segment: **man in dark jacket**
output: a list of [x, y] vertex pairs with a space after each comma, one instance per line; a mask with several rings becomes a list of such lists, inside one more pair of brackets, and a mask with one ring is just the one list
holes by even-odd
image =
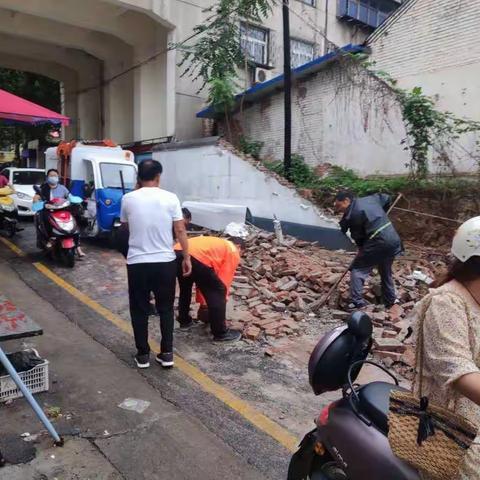
[[368, 304], [363, 298], [363, 289], [364, 283], [374, 267], [378, 269], [381, 279], [382, 295], [387, 309], [397, 302], [392, 271], [393, 259], [403, 251], [401, 239], [386, 214], [391, 203], [391, 196], [384, 194], [377, 194], [361, 198], [357, 198], [350, 192], [341, 191], [336, 195], [334, 207], [336, 211], [343, 214], [340, 226], [343, 234], [350, 230], [351, 237], [360, 249], [351, 267], [351, 280], [350, 293], [353, 308], [360, 308]]

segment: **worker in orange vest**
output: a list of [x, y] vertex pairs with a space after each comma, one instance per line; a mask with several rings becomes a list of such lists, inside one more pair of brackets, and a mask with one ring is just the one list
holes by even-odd
[[244, 244], [243, 239], [235, 238], [228, 240], [222, 238], [206, 236], [199, 236], [188, 240], [190, 254], [192, 261], [192, 274], [188, 277], [184, 277], [181, 272], [181, 261], [182, 257], [180, 244], [175, 244], [179, 268], [178, 280], [180, 288], [179, 309], [179, 321], [181, 330], [187, 330], [194, 324], [189, 314], [192, 294], [192, 289], [194, 282], [204, 298], [208, 308], [208, 315], [212, 333], [215, 341], [220, 342], [235, 342], [241, 338], [241, 332], [226, 327], [226, 304], [229, 292], [235, 273], [240, 261], [240, 257]]

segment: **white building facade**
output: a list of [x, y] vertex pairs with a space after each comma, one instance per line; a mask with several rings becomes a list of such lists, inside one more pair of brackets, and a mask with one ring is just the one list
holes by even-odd
[[[407, 136], [401, 108], [396, 96], [386, 84], [343, 56], [324, 57], [295, 71], [292, 95], [292, 151], [303, 156], [307, 163], [313, 166], [325, 163], [351, 168], [363, 175], [401, 174], [408, 171], [410, 158], [404, 142]], [[362, 51], [369, 55], [370, 69], [386, 72], [404, 89], [422, 88], [423, 92], [433, 98], [438, 110], [451, 112], [461, 118], [480, 122], [480, 109], [478, 102], [480, 91], [480, 45], [476, 40], [477, 25], [480, 20], [480, 2], [473, 0], [452, 1], [408, 0], [378, 29], [362, 45], [346, 48], [347, 53]], [[252, 140], [263, 142], [262, 155], [273, 160], [282, 160], [283, 153], [283, 77], [280, 75], [263, 88], [250, 89], [244, 95], [242, 112], [237, 111], [229, 126]], [[452, 166], [457, 173], [475, 173], [480, 165], [479, 146], [480, 135], [476, 131], [452, 140], [451, 145], [433, 145], [429, 169], [433, 172], [450, 173]], [[200, 115], [208, 116], [212, 113], [204, 110]]]
[[[182, 56], [170, 46], [186, 39], [209, 14], [204, 9], [212, 5], [213, 0], [44, 0], [0, 0], [0, 66], [42, 74], [60, 81], [62, 85], [64, 113], [73, 119], [66, 132], [66, 138], [111, 138], [120, 143], [132, 142], [162, 137], [193, 138], [201, 136], [202, 122], [194, 115], [205, 103], [205, 92], [198, 92], [199, 83], [181, 75], [183, 70], [177, 65]], [[393, 0], [292, 0], [290, 4], [291, 18], [292, 58], [295, 66], [323, 54], [330, 47], [325, 38], [338, 45], [362, 42], [369, 33], [400, 2]], [[281, 6], [275, 6], [271, 16], [259, 24], [242, 25], [242, 45], [267, 77], [281, 72], [283, 67]], [[261, 73], [254, 68], [245, 79], [248, 83]]]
[[[480, 44], [477, 40], [480, 17], [480, 2], [476, 0], [453, 1], [449, 0], [409, 0], [379, 29], [368, 39], [367, 44], [371, 49], [371, 60], [375, 62], [375, 68], [387, 72], [397, 80], [399, 86], [406, 89], [421, 87], [424, 93], [433, 98], [439, 110], [451, 112], [458, 117], [470, 120], [480, 121], [480, 107], [478, 101], [480, 97]], [[478, 170], [480, 160], [477, 142], [480, 138], [478, 132], [462, 136], [444, 152], [458, 172], [474, 172]], [[441, 167], [433, 159], [432, 168]]]

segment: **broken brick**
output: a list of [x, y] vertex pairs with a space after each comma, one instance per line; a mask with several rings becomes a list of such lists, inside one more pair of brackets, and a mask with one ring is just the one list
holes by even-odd
[[395, 352], [386, 350], [375, 350], [374, 355], [378, 358], [382, 359], [386, 359], [388, 358], [396, 362], [396, 361], [400, 361], [402, 357], [402, 354], [400, 353]]
[[402, 353], [406, 350], [406, 346], [400, 341], [396, 339], [392, 338], [375, 338], [374, 343], [376, 347], [376, 350], [388, 351], [393, 352]]
[[284, 303], [278, 302], [273, 302], [271, 305], [275, 311], [279, 312], [283, 312], [286, 310], [286, 306]]
[[245, 333], [246, 338], [250, 339], [251, 340], [256, 340], [259, 336], [261, 332], [261, 330], [257, 327], [253, 326], [249, 326]]
[[385, 329], [383, 332], [382, 337], [385, 338], [396, 338], [397, 336], [397, 332], [393, 330]]
[[333, 310], [331, 313], [332, 317], [337, 320], [345, 320], [349, 318], [350, 314], [350, 313], [344, 311], [338, 310]]

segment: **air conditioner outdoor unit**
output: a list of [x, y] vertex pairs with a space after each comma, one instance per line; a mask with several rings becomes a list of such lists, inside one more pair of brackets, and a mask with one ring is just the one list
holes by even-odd
[[256, 68], [255, 71], [255, 83], [262, 83], [269, 80], [273, 77], [273, 72], [270, 70], [265, 69], [261, 68]]

